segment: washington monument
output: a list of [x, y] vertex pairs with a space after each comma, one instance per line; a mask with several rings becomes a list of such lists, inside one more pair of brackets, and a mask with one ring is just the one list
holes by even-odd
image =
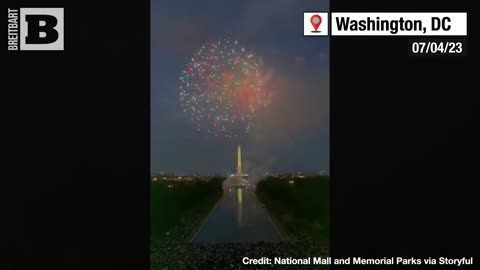
[[242, 172], [241, 159], [241, 147], [239, 144], [237, 147], [237, 174], [238, 176], [242, 176]]

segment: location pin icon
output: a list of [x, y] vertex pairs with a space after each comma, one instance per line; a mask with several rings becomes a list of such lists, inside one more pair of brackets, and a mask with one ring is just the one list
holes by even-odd
[[316, 14], [312, 16], [310, 20], [315, 30], [316, 32], [317, 30], [320, 25], [322, 21], [321, 17], [318, 15]]

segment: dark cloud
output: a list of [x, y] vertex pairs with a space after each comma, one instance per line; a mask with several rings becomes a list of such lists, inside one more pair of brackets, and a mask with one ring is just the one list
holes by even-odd
[[192, 18], [186, 17], [171, 16], [163, 17], [155, 20], [156, 26], [152, 28], [151, 41], [152, 49], [155, 50], [169, 51], [185, 55], [191, 54], [194, 50], [198, 49], [204, 42], [215, 37], [212, 33], [211, 29], [214, 28], [215, 22], [213, 18], [209, 17]]
[[[318, 74], [313, 78], [305, 78], [301, 79], [287, 74], [276, 73], [268, 85], [269, 89], [273, 92], [272, 101], [268, 108], [258, 113], [253, 129], [249, 136], [247, 144], [250, 148], [250, 158], [256, 161], [265, 172], [275, 168], [278, 162], [289, 163], [292, 159], [299, 158], [295, 153], [299, 155], [303, 152], [301, 148], [312, 147], [327, 148], [329, 124], [329, 95], [328, 74]], [[320, 154], [327, 158], [328, 154], [323, 148]], [[327, 167], [324, 165], [318, 164], [318, 167]], [[314, 161], [317, 157], [311, 157]], [[261, 162], [267, 159], [267, 163]], [[271, 166], [266, 169], [266, 165]]]

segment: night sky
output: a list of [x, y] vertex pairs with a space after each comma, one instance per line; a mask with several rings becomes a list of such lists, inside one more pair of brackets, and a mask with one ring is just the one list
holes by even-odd
[[[151, 169], [153, 174], [162, 171], [180, 174], [222, 174], [235, 172], [235, 144], [242, 143], [244, 169], [252, 175], [267, 172], [310, 172], [329, 171], [329, 43], [327, 37], [303, 37], [303, 11], [329, 11], [328, 1], [294, 0], [261, 1], [257, 0], [243, 1], [204, 1], [188, 0], [166, 1], [152, 0], [151, 7]], [[262, 58], [265, 70], [272, 75], [266, 86], [273, 96], [269, 108], [258, 114], [251, 132], [240, 139], [232, 140], [198, 132], [181, 108], [179, 101], [179, 79], [182, 69], [196, 51], [205, 43], [220, 38], [236, 39], [257, 56]]]

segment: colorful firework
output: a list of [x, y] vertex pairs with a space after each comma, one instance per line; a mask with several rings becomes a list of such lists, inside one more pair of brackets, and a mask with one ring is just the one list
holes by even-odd
[[249, 132], [252, 127], [252, 123], [257, 111], [268, 104], [269, 96], [265, 88], [265, 79], [261, 60], [248, 51], [235, 40], [223, 39], [205, 44], [192, 56], [190, 61], [181, 72], [180, 80], [180, 103], [183, 110], [195, 124], [197, 130], [209, 133], [216, 137], [221, 136], [228, 138], [237, 137]]

